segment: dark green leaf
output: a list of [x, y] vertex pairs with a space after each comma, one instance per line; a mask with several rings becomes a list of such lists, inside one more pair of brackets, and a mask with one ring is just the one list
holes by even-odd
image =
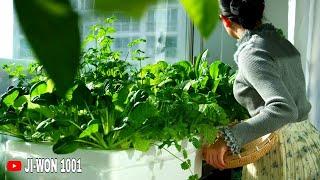
[[192, 175], [188, 177], [188, 180], [199, 180], [200, 179], [198, 175], [199, 174], [194, 174], [196, 175]]
[[149, 103], [144, 102], [142, 103], [137, 103], [134, 107], [132, 111], [131, 111], [129, 115], [129, 119], [133, 121], [130, 121], [135, 125], [139, 126], [149, 118], [153, 117], [157, 115], [157, 110], [153, 105]]
[[48, 74], [55, 84], [58, 91], [61, 95], [65, 94], [68, 89], [73, 86], [73, 81], [79, 65], [80, 59], [80, 37], [78, 27], [78, 15], [73, 11], [69, 1], [67, 0], [27, 0], [14, 0], [14, 4], [20, 24], [34, 52]]
[[190, 164], [186, 161], [185, 160], [182, 164], [181, 162], [181, 168], [184, 170], [186, 170], [190, 168]]
[[75, 141], [77, 139], [73, 136], [69, 136], [58, 140], [56, 144], [54, 144], [53, 148], [53, 152], [57, 154], [68, 154], [73, 152], [77, 150], [79, 146], [79, 143]]
[[179, 152], [183, 149], [182, 148], [180, 144], [177, 143], [179, 142], [175, 142], [174, 144], [176, 148]]
[[187, 159], [188, 157], [188, 152], [184, 149], [183, 151], [183, 155], [184, 159]]
[[54, 119], [49, 119], [45, 120], [39, 123], [36, 129], [38, 132], [48, 132], [52, 130], [52, 126], [55, 121]]
[[195, 148], [197, 148], [197, 149], [201, 148], [201, 145], [200, 141], [196, 138], [194, 136], [191, 140], [191, 141]]
[[19, 108], [23, 106], [23, 103], [24, 105], [27, 101], [28, 103], [28, 100], [26, 96], [21, 96], [17, 98], [14, 102], [14, 106], [15, 108]]
[[93, 102], [93, 97], [90, 91], [86, 86], [85, 84], [81, 83], [82, 84], [78, 84], [77, 88], [73, 91], [72, 100], [73, 103], [77, 105], [81, 108], [85, 108], [87, 103], [87, 105], [91, 105]]
[[57, 105], [58, 103], [58, 98], [55, 94], [51, 93], [47, 93], [43, 94], [36, 96], [33, 98], [32, 98], [31, 102], [36, 104], [43, 105], [47, 105], [45, 106], [52, 105]]

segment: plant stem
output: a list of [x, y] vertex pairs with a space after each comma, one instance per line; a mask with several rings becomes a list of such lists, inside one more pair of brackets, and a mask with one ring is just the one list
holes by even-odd
[[80, 128], [77, 124], [70, 120], [67, 121], [76, 127], [80, 130], [82, 130], [81, 127]]
[[[165, 148], [161, 148], [163, 149], [173, 156], [177, 159], [182, 162], [184, 162], [184, 160], [180, 158], [176, 155], [171, 152], [167, 149]], [[191, 169], [191, 165], [188, 169], [192, 175], [194, 174], [192, 170]], [[160, 150], [159, 145], [154, 144], [152, 145], [158, 146], [158, 147]]]

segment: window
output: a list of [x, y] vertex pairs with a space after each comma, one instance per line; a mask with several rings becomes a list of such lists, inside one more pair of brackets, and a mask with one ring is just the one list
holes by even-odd
[[168, 24], [168, 31], [172, 32], [173, 30], [173, 32], [177, 30], [178, 18], [178, 9], [176, 8], [171, 8], [173, 9], [169, 9], [168, 12], [168, 16], [167, 20]]
[[[127, 45], [128, 43], [136, 38], [143, 38], [147, 40], [146, 44], [140, 46], [140, 48], [147, 53], [145, 54], [150, 58], [144, 62], [145, 64], [154, 62], [157, 60], [166, 60], [169, 62], [173, 62], [187, 57], [187, 51], [186, 46], [187, 38], [187, 19], [183, 9], [177, 0], [164, 0], [158, 4], [150, 7], [142, 18], [138, 20], [124, 15], [123, 13], [119, 12], [111, 13], [116, 17], [117, 21], [113, 24], [117, 31], [115, 34], [115, 41], [113, 47], [116, 50], [124, 52], [123, 58], [128, 57], [127, 55], [130, 50]], [[79, 12], [81, 19], [80, 27], [79, 28], [81, 33], [82, 39], [87, 36], [90, 31], [90, 26], [100, 22], [105, 17], [94, 12], [94, 0], [71, 0], [72, 6]], [[14, 18], [13, 47], [14, 47], [13, 58], [18, 59], [29, 60], [34, 59], [32, 51], [20, 29], [16, 18]], [[90, 44], [89, 47], [95, 46], [94, 44]]]
[[167, 37], [166, 38], [166, 52], [165, 50], [166, 54], [166, 57], [172, 58], [176, 58], [177, 54], [177, 38], [178, 37], [174, 36], [169, 37], [171, 36]]
[[156, 10], [152, 9], [148, 11], [147, 14], [147, 32], [153, 32], [155, 29], [155, 11]]
[[85, 11], [92, 10], [94, 7], [94, 1], [92, 0], [72, 0], [70, 1], [72, 6], [72, 7], [79, 11]]

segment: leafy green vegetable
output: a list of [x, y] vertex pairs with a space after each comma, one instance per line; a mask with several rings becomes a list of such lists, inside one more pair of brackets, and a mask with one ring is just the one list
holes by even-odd
[[92, 136], [91, 135], [98, 132], [99, 128], [99, 124], [92, 124], [88, 126], [79, 136], [79, 138], [83, 138], [88, 136]]
[[1, 96], [1, 104], [3, 104], [7, 106], [8, 107], [14, 104], [15, 99], [19, 96], [19, 88], [13, 88], [11, 89], [6, 93]]
[[151, 104], [144, 102], [137, 102], [134, 106], [133, 108], [129, 114], [129, 119], [132, 120], [132, 125], [137, 126], [141, 126], [147, 120], [152, 117], [156, 116], [157, 114], [157, 109]]
[[71, 153], [77, 150], [79, 146], [79, 143], [74, 140], [76, 139], [72, 136], [68, 136], [68, 137], [63, 138], [59, 140], [58, 141], [53, 147], [53, 152], [57, 154], [66, 154]]
[[33, 85], [30, 90], [31, 94], [30, 92], [31, 99], [32, 98], [39, 95], [43, 94], [47, 92], [47, 86], [46, 82], [42, 81], [40, 82], [39, 82]]
[[[58, 154], [72, 153], [80, 147], [88, 147], [107, 150], [127, 149], [132, 148], [145, 152], [152, 146], [160, 143], [159, 148], [165, 150], [167, 146], [175, 146], [183, 158], [178, 158], [182, 161], [181, 168], [190, 170], [191, 164], [188, 154], [180, 142], [187, 139], [197, 148], [201, 148], [204, 143], [213, 143], [217, 135], [217, 127], [227, 125], [232, 121], [246, 117], [248, 113], [235, 100], [232, 93], [232, 89], [235, 73], [230, 66], [219, 61], [210, 64], [206, 59], [207, 50], [200, 55], [194, 65], [187, 61], [182, 61], [172, 64], [162, 61], [139, 68], [134, 68], [125, 60], [121, 59], [121, 53], [112, 49], [113, 37], [114, 30], [111, 25], [115, 20], [109, 17], [104, 24], [94, 25], [88, 37], [86, 42], [98, 41], [97, 47], [84, 50], [80, 69], [65, 96], [59, 96], [58, 90], [39, 64], [32, 64], [29, 69], [29, 78], [25, 79], [15, 87], [9, 87], [7, 92], [1, 97], [0, 118], [0, 133], [8, 134], [32, 142], [49, 142], [54, 144], [53, 151]], [[139, 39], [131, 42], [129, 46], [137, 48], [139, 43], [144, 43], [144, 40]], [[18, 73], [11, 78], [22, 75]], [[132, 49], [137, 52], [140, 49]], [[190, 178], [197, 178], [197, 175]]]
[[134, 138], [135, 138], [133, 145], [133, 147], [137, 150], [144, 152], [147, 152], [149, 149], [151, 145], [151, 144], [150, 140], [144, 139], [141, 135], [137, 134]]

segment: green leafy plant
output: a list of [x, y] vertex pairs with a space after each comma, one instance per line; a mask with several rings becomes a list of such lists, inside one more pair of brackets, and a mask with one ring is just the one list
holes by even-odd
[[[37, 58], [46, 71], [49, 77], [54, 81], [58, 93], [63, 96], [71, 88], [80, 64], [80, 38], [78, 26], [78, 14], [72, 10], [71, 5], [69, 0], [47, 0], [43, 1], [39, 0], [14, 0], [14, 6], [21, 26]], [[202, 35], [207, 38], [213, 30], [218, 19], [218, 0], [180, 0], [190, 18], [199, 29]], [[139, 0], [131, 1], [127, 0], [123, 1], [113, 0], [95, 0], [95, 9], [105, 12], [116, 11], [122, 11], [128, 14], [138, 17], [142, 15], [148, 6], [160, 1], [158, 0]]]
[[[88, 147], [107, 150], [116, 150], [133, 148], [143, 152], [148, 151], [150, 147], [155, 145], [162, 149], [167, 151], [167, 147], [174, 146], [182, 154], [183, 158], [176, 157], [181, 161], [181, 169], [191, 171], [192, 175], [189, 179], [198, 179], [197, 175], [193, 175], [191, 169], [191, 162], [186, 151], [181, 145], [181, 140], [188, 140], [198, 149], [204, 144], [211, 143], [216, 139], [217, 127], [227, 125], [235, 119], [242, 119], [247, 114], [231, 95], [234, 73], [230, 66], [219, 61], [208, 63], [205, 52], [198, 57], [194, 65], [187, 61], [180, 61], [174, 64], [169, 64], [164, 61], [138, 68], [133, 68], [127, 61], [121, 59], [121, 53], [112, 49], [113, 40], [112, 35], [115, 31], [112, 25], [114, 18], [109, 18], [102, 24], [94, 25], [86, 41], [88, 43], [96, 43], [95, 47], [84, 50], [79, 72], [65, 96], [61, 96], [56, 86], [39, 64], [30, 65], [29, 71], [31, 79], [23, 78], [23, 82], [16, 87], [10, 87], [6, 93], [1, 96], [0, 121], [0, 133], [17, 137], [29, 142], [45, 142], [53, 144], [53, 152], [60, 154], [72, 153], [78, 149]], [[138, 50], [134, 49], [132, 59], [142, 60], [146, 57], [142, 52], [135, 54]], [[146, 41], [139, 39], [129, 43], [130, 48]], [[20, 77], [22, 73], [13, 73], [11, 77]]]

